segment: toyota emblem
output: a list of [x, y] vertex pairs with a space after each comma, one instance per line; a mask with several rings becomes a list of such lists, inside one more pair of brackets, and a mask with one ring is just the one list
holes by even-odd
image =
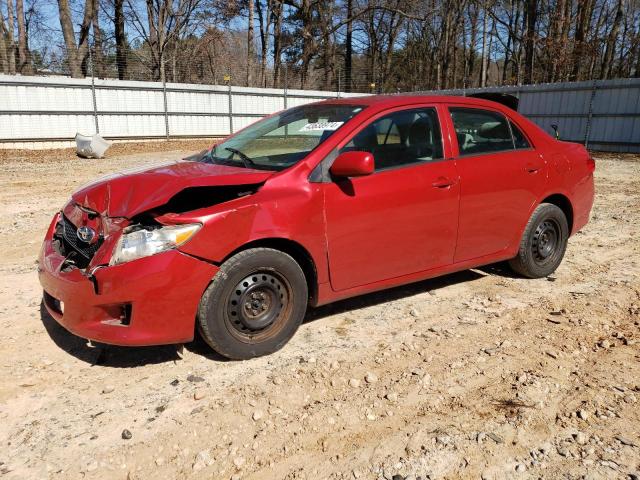
[[96, 233], [93, 229], [87, 226], [80, 226], [77, 231], [77, 235], [78, 239], [86, 243], [90, 243], [94, 240]]

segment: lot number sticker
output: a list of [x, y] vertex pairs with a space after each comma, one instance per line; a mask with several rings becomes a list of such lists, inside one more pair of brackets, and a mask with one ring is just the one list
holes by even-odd
[[334, 131], [338, 129], [344, 122], [316, 122], [314, 123], [309, 123], [303, 126], [300, 130], [301, 132], [320, 131]]

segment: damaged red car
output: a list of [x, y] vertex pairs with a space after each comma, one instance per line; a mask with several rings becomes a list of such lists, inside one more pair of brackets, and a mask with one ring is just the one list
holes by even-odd
[[116, 174], [79, 189], [52, 220], [41, 250], [38, 269], [46, 308], [61, 325], [78, 336], [109, 344], [137, 346], [190, 342], [198, 330], [206, 342], [219, 353], [232, 359], [245, 359], [277, 351], [296, 333], [308, 307], [460, 270], [506, 260], [520, 274], [533, 279], [550, 275], [561, 263], [569, 237], [587, 223], [594, 198], [594, 161], [581, 145], [558, 141], [511, 109], [490, 101], [460, 97], [410, 96], [375, 96], [327, 101], [293, 108], [262, 119], [197, 156], [151, 168]]

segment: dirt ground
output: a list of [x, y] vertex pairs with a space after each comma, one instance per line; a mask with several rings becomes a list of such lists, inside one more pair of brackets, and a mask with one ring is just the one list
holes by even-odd
[[175, 346], [146, 348], [92, 347], [63, 330], [42, 309], [34, 261], [50, 218], [75, 188], [99, 175], [136, 165], [180, 157], [205, 145], [185, 142], [152, 154], [149, 147], [119, 147], [105, 160], [80, 160], [69, 151], [31, 154], [4, 152], [0, 158], [0, 327], [0, 477], [16, 479], [264, 479], [591, 478], [640, 478], [640, 157], [597, 156], [597, 196], [591, 223], [571, 240], [564, 262], [553, 277], [537, 280], [517, 278], [501, 265], [456, 274], [342, 302], [312, 311], [290, 344], [272, 356], [244, 362], [226, 362], [197, 341], [181, 351]]

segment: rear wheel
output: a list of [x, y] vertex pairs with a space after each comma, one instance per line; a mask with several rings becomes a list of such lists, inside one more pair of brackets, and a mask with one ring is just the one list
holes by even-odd
[[217, 352], [231, 359], [246, 359], [272, 353], [280, 349], [292, 337], [304, 318], [308, 297], [308, 289], [303, 271], [294, 259], [282, 251], [266, 248], [253, 248], [238, 253], [224, 263], [203, 295], [198, 311], [198, 326], [204, 340]]
[[561, 263], [567, 246], [568, 234], [568, 225], [566, 217], [562, 210], [554, 204], [542, 203], [535, 209], [525, 229], [520, 245], [518, 255], [510, 261], [510, 265], [517, 273], [530, 278], [541, 278], [553, 273]]

